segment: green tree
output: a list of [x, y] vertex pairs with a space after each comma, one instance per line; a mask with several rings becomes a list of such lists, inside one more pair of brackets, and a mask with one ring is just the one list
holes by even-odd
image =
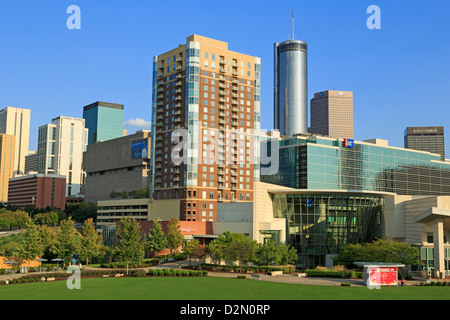
[[255, 252], [257, 245], [256, 241], [237, 233], [233, 233], [226, 231], [215, 240], [208, 245], [208, 249], [212, 259], [219, 262], [219, 263], [223, 260], [230, 264], [238, 261], [241, 265], [255, 260]]
[[419, 263], [419, 252], [418, 248], [408, 243], [398, 242], [391, 239], [380, 239], [370, 243], [360, 244], [350, 244], [343, 246], [333, 260], [334, 264], [344, 265], [349, 268], [353, 267], [355, 262], [370, 262], [393, 263], [399, 263], [407, 265], [414, 265]]
[[44, 225], [56, 226], [59, 222], [59, 220], [58, 213], [53, 211], [52, 212], [40, 213], [36, 214], [33, 219], [37, 224]]
[[18, 251], [20, 246], [20, 242], [12, 241], [11, 241], [1, 245], [0, 250], [0, 256], [14, 256]]
[[99, 257], [102, 252], [102, 238], [95, 229], [92, 217], [91, 219], [86, 220], [83, 226], [81, 233], [81, 238], [79, 250], [78, 252], [81, 259], [86, 262], [87, 265], [89, 265], [89, 261], [91, 261], [96, 258]]
[[225, 256], [226, 244], [223, 235], [219, 235], [219, 236], [216, 240], [211, 241], [207, 247], [209, 254], [214, 261], [219, 264], [224, 260], [225, 260]]
[[52, 248], [53, 253], [57, 255], [58, 258], [64, 259], [64, 267], [67, 261], [69, 261], [70, 257], [76, 251], [77, 247], [77, 242], [76, 237], [78, 233], [74, 227], [74, 221], [69, 217], [68, 219], [61, 221], [59, 229], [56, 233], [56, 239], [54, 244]]
[[22, 259], [28, 261], [28, 267], [30, 267], [30, 263], [37, 258], [42, 256], [44, 251], [44, 247], [39, 230], [39, 226], [35, 225], [30, 219], [25, 226], [26, 230], [23, 232], [21, 234], [22, 241], [18, 249], [18, 256]]
[[149, 187], [144, 187], [146, 188], [139, 188], [136, 192], [134, 196], [136, 198], [148, 198], [149, 196]]
[[284, 243], [280, 243], [276, 245], [277, 249], [279, 252], [279, 259], [276, 261], [277, 265], [287, 265], [292, 264], [298, 261], [298, 257], [296, 249], [292, 246], [288, 244]]
[[255, 250], [257, 246], [257, 243], [249, 237], [245, 237], [244, 235], [240, 234], [235, 234], [228, 248], [228, 258], [234, 261], [239, 261], [240, 265], [247, 264], [247, 263], [255, 260]]
[[121, 199], [128, 199], [128, 192], [126, 191], [122, 191], [121, 195]]
[[66, 211], [67, 215], [71, 216], [74, 221], [79, 222], [83, 222], [91, 218], [95, 221], [96, 221], [97, 217], [97, 205], [98, 204], [94, 203], [80, 202], [82, 203], [70, 204], [66, 209]]
[[1, 208], [3, 209], [0, 209], [0, 229], [1, 229], [24, 228], [26, 224], [30, 219], [28, 213], [24, 211], [20, 210], [14, 210], [16, 211], [9, 210], [5, 208]]
[[228, 231], [226, 231], [208, 245], [209, 252], [212, 259], [219, 263], [223, 260], [227, 262], [231, 262], [235, 260], [234, 254], [231, 254], [229, 249], [235, 235]]
[[21, 210], [11, 211], [12, 218], [14, 222], [13, 225], [15, 227], [21, 228], [25, 228], [26, 224], [31, 220], [27, 212]]
[[195, 240], [188, 241], [183, 248], [183, 252], [187, 253], [189, 260], [189, 266], [191, 266], [191, 259], [194, 258], [200, 258], [205, 254], [204, 247], [200, 244], [199, 240], [193, 239]]
[[177, 218], [173, 218], [169, 220], [168, 226], [168, 230], [166, 236], [167, 241], [167, 245], [169, 248], [171, 253], [184, 243], [184, 238], [180, 230], [179, 220]]
[[140, 224], [133, 219], [129, 218], [123, 218], [117, 228], [116, 235], [117, 233], [117, 244], [115, 248], [115, 251], [120, 260], [126, 262], [127, 270], [128, 275], [129, 264], [132, 262], [139, 261], [143, 258], [145, 248], [144, 243], [140, 234]]
[[167, 241], [163, 231], [160, 223], [159, 220], [154, 220], [154, 222], [153, 226], [149, 231], [148, 237], [147, 240], [147, 247], [148, 251], [156, 253], [161, 251], [166, 248], [167, 244]]
[[54, 229], [46, 225], [43, 225], [38, 228], [39, 234], [43, 248], [43, 256], [46, 258], [51, 258], [53, 254], [52, 251], [54, 246], [56, 242], [56, 233]]
[[257, 264], [267, 266], [273, 264], [277, 264], [277, 262], [281, 260], [281, 251], [279, 250], [278, 249], [276, 245], [272, 240], [269, 240], [264, 243], [258, 245], [255, 255]]

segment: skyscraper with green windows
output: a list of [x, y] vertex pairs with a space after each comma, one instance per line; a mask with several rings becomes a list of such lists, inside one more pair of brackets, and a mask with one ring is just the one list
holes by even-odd
[[104, 141], [117, 138], [123, 136], [124, 128], [124, 105], [113, 103], [108, 103], [99, 101], [83, 107], [83, 117], [85, 120], [85, 125], [89, 130], [88, 144], [92, 144], [100, 141]]

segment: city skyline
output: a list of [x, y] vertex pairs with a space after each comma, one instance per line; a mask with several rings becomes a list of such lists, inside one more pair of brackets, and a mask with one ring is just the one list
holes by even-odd
[[[296, 10], [295, 38], [309, 42], [309, 72], [308, 101], [317, 92], [330, 89], [354, 91], [354, 133], [357, 140], [376, 138], [387, 139], [392, 146], [403, 147], [403, 130], [409, 126], [448, 126], [446, 101], [440, 93], [448, 90], [450, 70], [448, 52], [450, 45], [445, 34], [445, 9], [449, 4], [421, 4], [415, 1], [406, 6], [398, 2], [376, 1], [381, 10], [381, 30], [368, 30], [366, 20], [371, 16], [365, 12], [372, 2], [364, 1], [357, 4], [346, 2], [337, 4], [327, 0], [312, 4], [287, 1], [275, 7], [269, 2], [247, 3], [231, 2], [229, 7], [220, 8], [222, 16], [232, 15], [239, 23], [223, 28], [216, 14], [218, 7], [200, 1], [196, 7], [183, 2], [173, 2], [173, 20], [179, 21], [163, 33], [156, 31], [162, 20], [155, 12], [163, 12], [169, 8], [166, 3], [146, 4], [138, 2], [119, 3], [76, 1], [81, 10], [81, 30], [69, 30], [66, 26], [68, 2], [54, 3], [46, 0], [37, 4], [30, 1], [0, 4], [0, 27], [8, 32], [0, 34], [1, 44], [8, 49], [0, 52], [0, 68], [5, 76], [0, 78], [0, 109], [8, 107], [31, 109], [30, 150], [36, 150], [38, 127], [48, 122], [48, 118], [60, 116], [82, 117], [83, 106], [97, 100], [123, 104], [125, 108], [125, 122], [151, 123], [152, 57], [173, 47], [173, 43], [182, 43], [187, 36], [193, 33], [230, 43], [231, 50], [259, 56], [262, 62], [261, 130], [271, 130], [273, 126], [273, 43], [288, 40], [291, 36], [291, 10]], [[410, 50], [410, 44], [420, 38], [426, 39], [426, 50]], [[195, 10], [206, 18], [198, 21], [189, 17]], [[128, 133], [149, 127], [126, 127]], [[257, 31], [242, 32], [242, 27]], [[445, 149], [449, 150], [449, 138]], [[268, 18], [274, 23], [267, 24]]]

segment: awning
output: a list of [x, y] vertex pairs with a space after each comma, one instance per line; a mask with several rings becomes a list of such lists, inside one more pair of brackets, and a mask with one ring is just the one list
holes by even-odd
[[392, 263], [374, 262], [354, 262], [355, 265], [363, 267], [395, 267], [402, 268], [406, 266], [404, 264]]
[[450, 218], [450, 209], [445, 209], [433, 207], [432, 207], [420, 214], [415, 217], [415, 222], [424, 223], [430, 222], [434, 219]]
[[209, 238], [214, 239], [218, 238], [218, 235], [210, 234], [203, 234], [199, 235], [193, 235], [194, 238]]

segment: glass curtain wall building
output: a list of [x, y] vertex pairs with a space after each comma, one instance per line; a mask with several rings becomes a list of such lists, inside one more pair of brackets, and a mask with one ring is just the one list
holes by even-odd
[[292, 136], [296, 134], [308, 132], [308, 115], [307, 54], [308, 48], [306, 42], [295, 40], [290, 40], [274, 44], [274, 128], [279, 130], [282, 136]]
[[381, 223], [384, 200], [384, 194], [353, 192], [325, 192], [309, 190], [301, 192], [276, 192], [272, 194], [274, 218], [286, 218], [286, 242], [293, 246], [297, 251], [299, 259], [296, 265], [303, 269], [313, 268], [325, 265], [327, 255], [337, 254], [339, 249], [343, 245], [351, 243], [365, 243], [381, 237]]
[[102, 102], [96, 102], [83, 108], [83, 117], [85, 120], [85, 125], [88, 130], [89, 128], [88, 144], [92, 144], [98, 141], [105, 141], [121, 137], [124, 135], [124, 106], [119, 104]]
[[331, 139], [314, 136], [308, 137], [299, 136], [280, 140], [279, 163], [279, 170], [277, 174], [269, 176], [263, 176], [261, 181], [298, 189], [358, 190], [388, 192], [403, 195], [418, 195], [422, 196], [441, 195], [450, 195], [450, 162], [442, 162], [440, 155], [425, 152], [356, 141], [352, 144], [347, 144], [345, 139]]

